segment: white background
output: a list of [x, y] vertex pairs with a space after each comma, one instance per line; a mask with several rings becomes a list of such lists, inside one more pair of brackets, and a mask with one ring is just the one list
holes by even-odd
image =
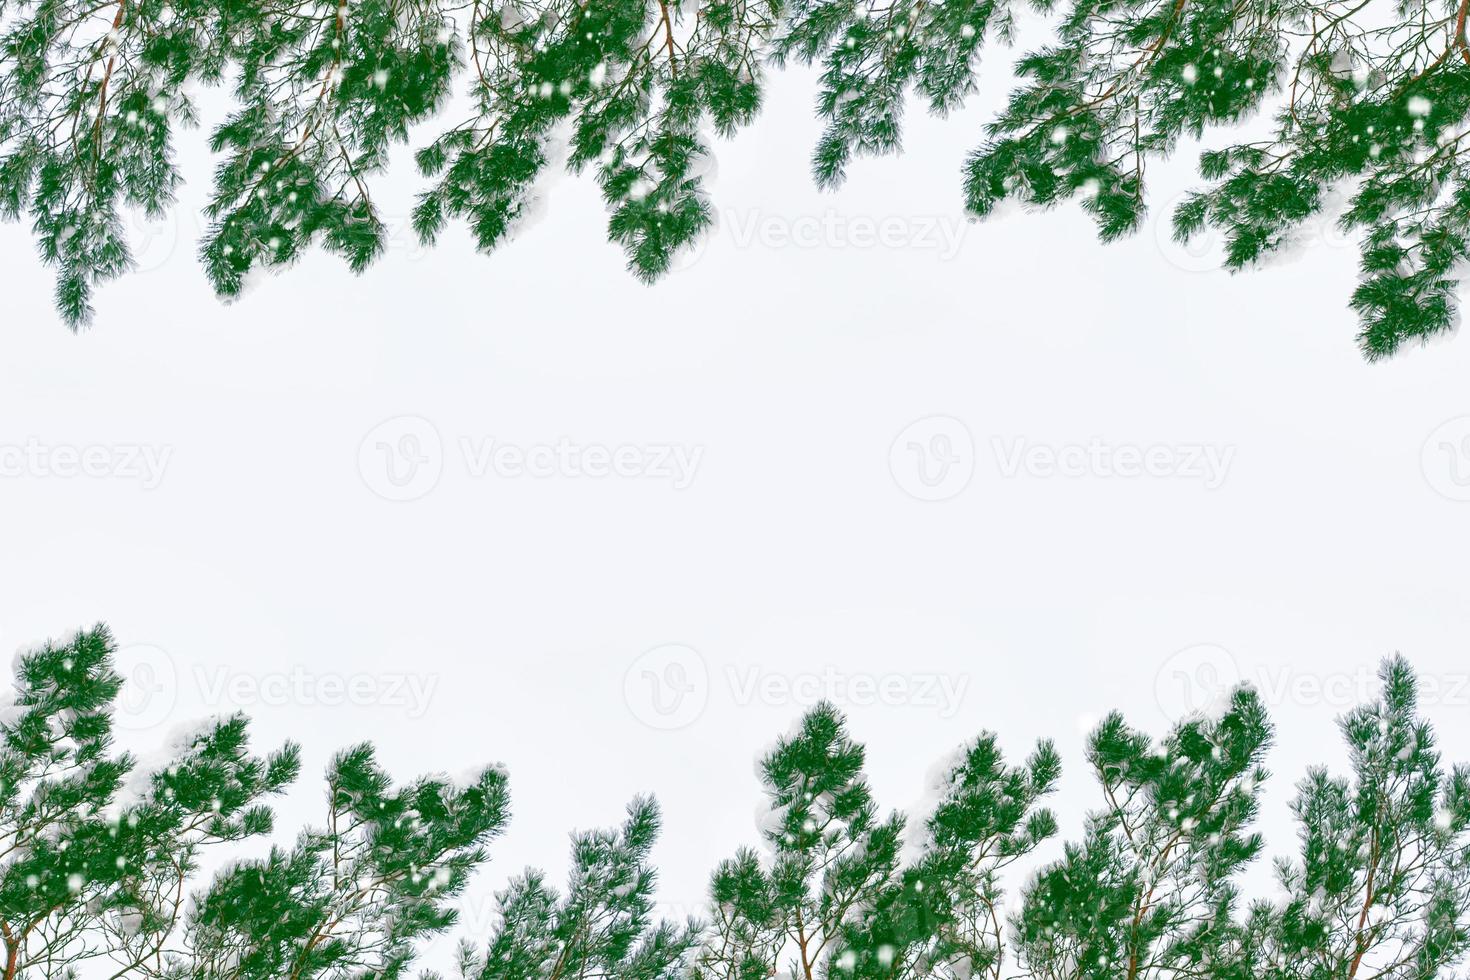
[[[168, 452], [157, 487], [118, 465], [106, 476], [60, 476], [30, 463], [0, 478], [0, 644], [12, 649], [101, 620], [116, 631], [133, 684], [124, 743], [146, 753], [190, 717], [245, 708], [261, 747], [302, 739], [307, 774], [281, 806], [281, 839], [323, 812], [319, 776], [333, 749], [371, 738], [395, 775], [507, 764], [515, 816], [465, 909], [475, 932], [487, 921], [482, 897], [527, 863], [564, 871], [568, 830], [615, 823], [633, 793], [656, 792], [665, 809], [660, 898], [678, 915], [698, 907], [712, 865], [756, 837], [756, 756], [811, 701], [817, 680], [865, 678], [909, 697], [887, 705], [838, 689], [885, 807], [923, 800], [928, 767], [984, 727], [1019, 758], [1039, 736], [1055, 736], [1067, 767], [1055, 804], [1071, 837], [1097, 798], [1082, 762], [1083, 732], [1111, 707], [1158, 732], [1216, 679], [1252, 678], [1268, 690], [1279, 731], [1262, 823], [1275, 854], [1291, 848], [1290, 789], [1309, 763], [1343, 764], [1334, 722], [1381, 656], [1400, 649], [1442, 687], [1428, 707], [1452, 759], [1470, 759], [1466, 584], [1470, 504], [1455, 499], [1470, 465], [1470, 342], [1454, 339], [1373, 367], [1358, 357], [1348, 300], [1357, 253], [1334, 232], [1316, 232], [1290, 263], [1231, 278], [1166, 241], [1167, 203], [1191, 182], [1192, 148], [1150, 173], [1153, 216], [1137, 237], [1104, 248], [1076, 207], [964, 226], [952, 255], [923, 230], [960, 215], [960, 167], [1007, 82], [993, 78], [967, 111], [942, 122], [911, 116], [904, 157], [859, 163], [840, 192], [820, 194], [807, 177], [814, 78], [796, 71], [776, 77], [761, 121], [719, 149], [713, 198], [723, 225], [682, 269], [651, 289], [626, 274], [591, 181], [566, 178], [547, 188], [543, 218], [489, 259], [458, 230], [426, 253], [405, 233], [364, 278], [318, 253], [228, 307], [216, 303], [192, 255], [210, 161], [197, 132], [180, 147], [188, 184], [174, 219], [148, 227], [140, 272], [98, 292], [95, 327], [74, 337], [52, 312], [51, 281], [22, 225], [0, 230], [7, 307], [0, 336], [0, 446]], [[461, 449], [490, 439], [518, 446], [681, 446], [702, 453], [693, 479], [474, 474]], [[1232, 454], [1219, 487], [1183, 472], [1148, 477], [1004, 469], [1017, 445], [1059, 452], [1090, 444], [1161, 448], [1177, 460], [1200, 446]], [[393, 501], [379, 444], [415, 431], [403, 416], [426, 419], [439, 439], [437, 484], [415, 500]], [[959, 421], [948, 500], [924, 501], [913, 443], [937, 449], [935, 415]], [[356, 706], [273, 688], [291, 676], [366, 684], [380, 695]], [[405, 158], [378, 190], [387, 215], [406, 215], [416, 187]], [[954, 711], [923, 696], [935, 677], [965, 687]], [[898, 242], [872, 245], [859, 223], [897, 218]], [[433, 692], [426, 706], [389, 692], [406, 675]], [[786, 242], [823, 222], [816, 245]], [[211, 696], [221, 679], [244, 697]]]

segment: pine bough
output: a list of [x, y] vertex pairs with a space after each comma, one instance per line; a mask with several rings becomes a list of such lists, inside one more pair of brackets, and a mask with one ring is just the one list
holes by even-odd
[[1051, 17], [1054, 39], [1018, 59], [1019, 84], [964, 167], [964, 205], [981, 217], [1009, 199], [1044, 208], [1072, 198], [1095, 218], [1104, 241], [1136, 230], [1144, 218], [1146, 161], [1171, 154], [1180, 140], [1265, 110], [1272, 122], [1259, 138], [1204, 151], [1198, 164], [1204, 183], [1173, 212], [1174, 234], [1183, 241], [1212, 229], [1225, 236], [1227, 268], [1240, 270], [1289, 244], [1297, 228], [1346, 194], [1339, 222], [1362, 240], [1360, 282], [1352, 296], [1363, 353], [1373, 360], [1450, 329], [1456, 321], [1455, 293], [1470, 244], [1470, 172], [1461, 157], [1470, 128], [1469, 0], [1066, 0], [579, 0], [0, 0], [0, 214], [31, 221], [43, 258], [58, 270], [57, 307], [73, 328], [90, 320], [92, 288], [130, 267], [123, 217], [134, 210], [157, 216], [170, 205], [181, 178], [172, 158], [175, 130], [196, 124], [195, 83], [231, 86], [233, 108], [210, 137], [218, 158], [201, 258], [218, 294], [235, 297], [253, 272], [288, 264], [317, 243], [361, 270], [384, 250], [385, 230], [371, 187], [411, 128], [454, 103], [465, 115], [415, 154], [429, 183], [412, 217], [419, 236], [431, 242], [450, 221], [465, 221], [485, 252], [506, 240], [563, 141], [568, 169], [593, 171], [609, 208], [608, 232], [639, 277], [654, 280], [713, 220], [703, 185], [712, 134], [730, 135], [759, 111], [766, 66], [797, 61], [821, 66], [818, 110], [826, 125], [812, 162], [819, 184], [839, 184], [853, 156], [897, 151], [905, 103], [913, 95], [942, 115], [973, 94], [982, 48], [1014, 39], [1018, 12]]
[[[1237, 881], [1264, 844], [1253, 829], [1273, 730], [1257, 694], [1242, 687], [1217, 717], [1187, 719], [1157, 742], [1112, 714], [1093, 731], [1086, 751], [1098, 798], [1079, 839], [1053, 847], [1059, 823], [1041, 801], [1055, 790], [1061, 767], [1055, 747], [1042, 741], [1021, 764], [1009, 764], [990, 733], [961, 747], [942, 770], [934, 806], [917, 822], [879, 808], [864, 776], [864, 753], [833, 706], [818, 705], [764, 757], [760, 770], [770, 812], [761, 847], [740, 849], [711, 875], [708, 922], [657, 919], [650, 852], [661, 825], [652, 799], [634, 799], [620, 828], [575, 834], [569, 884], [561, 891], [530, 870], [501, 891], [489, 935], [463, 937], [456, 973], [459, 980], [1134, 980], [1445, 980], [1462, 974], [1470, 944], [1470, 768], [1442, 766], [1431, 729], [1417, 714], [1413, 671], [1397, 656], [1381, 666], [1382, 696], [1341, 719], [1351, 772], [1311, 771], [1298, 786], [1299, 856], [1277, 862], [1278, 898], [1243, 904]], [[271, 802], [300, 775], [297, 746], [253, 754], [244, 717], [217, 719], [181, 740], [164, 763], [147, 769], [111, 745], [112, 707], [120, 689], [110, 635], [101, 626], [20, 658], [13, 697], [0, 718], [0, 979], [47, 980], [90, 976], [152, 980], [337, 980], [408, 977], [423, 941], [456, 929], [456, 902], [508, 819], [507, 775], [493, 767], [462, 785], [428, 777], [395, 786], [366, 744], [341, 751], [327, 771], [323, 824], [203, 879], [200, 861], [217, 847], [241, 847], [273, 831]], [[1049, 860], [1009, 899], [1005, 870], [1026, 857]]]

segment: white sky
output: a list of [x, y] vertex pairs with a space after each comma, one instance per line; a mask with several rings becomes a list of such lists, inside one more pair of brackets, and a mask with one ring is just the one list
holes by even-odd
[[[1266, 684], [1352, 681], [1396, 648], [1445, 685], [1431, 711], [1451, 758], [1470, 758], [1466, 581], [1470, 510], [1455, 479], [1470, 462], [1470, 346], [1462, 338], [1370, 368], [1353, 348], [1354, 248], [1327, 234], [1282, 266], [1232, 278], [1162, 242], [1167, 201], [1189, 184], [1190, 152], [1150, 173], [1156, 217], [1133, 239], [1103, 248], [1075, 208], [959, 227], [960, 167], [1005, 79], [946, 122], [911, 117], [904, 157], [859, 163], [840, 193], [818, 193], [807, 177], [813, 76], [778, 75], [762, 120], [720, 150], [715, 199], [724, 223], [694, 262], [653, 289], [626, 275], [590, 180], [555, 182], [541, 221], [488, 260], [457, 229], [429, 254], [403, 240], [362, 279], [318, 253], [226, 308], [215, 302], [193, 257], [202, 180], [142, 254], [147, 270], [99, 291], [97, 325], [79, 338], [62, 328], [25, 226], [0, 230], [8, 306], [0, 336], [0, 447], [89, 448], [169, 454], [156, 488], [131, 475], [59, 478], [30, 463], [0, 479], [0, 643], [9, 649], [104, 619], [127, 645], [133, 676], [157, 686], [126, 743], [147, 750], [174, 724], [245, 701], [261, 745], [303, 739], [307, 775], [281, 807], [283, 838], [322, 812], [319, 775], [333, 749], [371, 738], [395, 774], [508, 764], [516, 814], [477, 896], [528, 863], [564, 870], [566, 831], [616, 822], [632, 793], [655, 791], [665, 807], [661, 895], [674, 911], [694, 908], [715, 862], [756, 837], [756, 754], [796, 718], [815, 678], [870, 678], [921, 702], [945, 680], [960, 703], [870, 704], [842, 689], [880, 800], [896, 807], [924, 798], [926, 769], [980, 728], [994, 728], [1017, 758], [1041, 735], [1056, 736], [1067, 768], [1055, 804], [1071, 837], [1096, 797], [1081, 764], [1082, 730], [1113, 706], [1157, 732], [1183, 700], [1178, 676], [1244, 675]], [[1332, 720], [1348, 701], [1301, 692], [1271, 695], [1280, 731], [1263, 823], [1274, 850], [1290, 847], [1289, 788], [1310, 762], [1342, 762]], [[489, 440], [514, 446], [635, 447], [649, 467], [665, 446], [700, 453], [689, 487], [658, 476], [534, 476], [474, 471]], [[415, 501], [389, 502], [381, 441], [396, 451], [422, 424], [381, 422], [425, 418], [440, 439], [438, 484]], [[1104, 452], [1162, 446], [1163, 476], [1043, 475], [1041, 455], [1097, 442]], [[959, 433], [960, 476], [938, 503], [914, 499], [913, 448]], [[381, 693], [377, 704], [279, 703], [271, 686], [292, 675], [353, 680]], [[670, 679], [693, 686], [683, 729], [658, 731], [645, 671]], [[417, 184], [403, 165], [379, 184], [385, 212], [406, 215]], [[907, 245], [864, 245], [860, 222], [891, 218]], [[202, 136], [191, 134], [180, 151], [188, 175], [209, 172]], [[1229, 462], [1213, 489], [1190, 470], [1206, 449]], [[785, 243], [823, 222], [822, 248]]]

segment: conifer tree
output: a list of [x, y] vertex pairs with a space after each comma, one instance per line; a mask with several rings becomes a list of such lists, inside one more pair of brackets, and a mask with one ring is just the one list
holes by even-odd
[[1158, 745], [1114, 712], [1099, 725], [1090, 738], [1088, 756], [1106, 804], [1089, 817], [1083, 840], [1066, 845], [1064, 857], [1039, 872], [1027, 888], [1016, 924], [1022, 964], [1033, 980], [1136, 980], [1217, 975], [1236, 961], [1236, 876], [1262, 848], [1262, 838], [1248, 829], [1257, 811], [1260, 784], [1267, 774], [1259, 764], [1273, 733], [1258, 694], [1244, 688], [1233, 693], [1228, 709], [1217, 719], [1193, 718], [1181, 723]]
[[526, 209], [532, 185], [548, 163], [551, 131], [565, 121], [572, 133], [568, 165], [573, 171], [593, 169], [610, 212], [608, 236], [625, 248], [631, 271], [648, 280], [665, 273], [674, 254], [704, 231], [713, 219], [701, 184], [710, 148], [701, 128], [711, 127], [726, 136], [751, 119], [760, 106], [763, 47], [781, 12], [781, 0], [696, 0], [691, 5], [655, 0], [519, 0], [494, 9], [475, 4], [467, 30], [475, 113], [417, 154], [419, 168], [437, 181], [422, 197], [413, 217], [421, 236], [432, 241], [450, 217], [466, 218], [482, 251], [495, 248]]
[[458, 787], [442, 779], [423, 778], [397, 788], [376, 763], [371, 745], [358, 745], [337, 755], [327, 777], [328, 816], [325, 826], [304, 831], [292, 849], [273, 848], [267, 858], [239, 862], [216, 877], [195, 903], [187, 924], [184, 951], [161, 975], [169, 977], [263, 980], [405, 976], [421, 941], [451, 928], [458, 917], [452, 900], [463, 890], [470, 874], [486, 860], [485, 844], [501, 832], [508, 810], [507, 780], [502, 771], [490, 767], [468, 786]]
[[[974, 93], [986, 45], [1008, 45], [1021, 10], [1045, 16], [1054, 35], [1017, 61], [1018, 84], [962, 168], [962, 205], [979, 217], [1012, 200], [1044, 208], [1075, 198], [1095, 219], [1105, 241], [1138, 229], [1147, 209], [1146, 169], [1190, 137], [1208, 141], [1198, 165], [1204, 182], [1174, 210], [1173, 233], [1184, 240], [1215, 228], [1225, 237], [1227, 269], [1243, 269], [1292, 244], [1307, 219], [1334, 220], [1334, 200], [1348, 197], [1339, 223], [1361, 239], [1360, 281], [1351, 298], [1364, 355], [1377, 360], [1453, 326], [1463, 263], [1470, 255], [1470, 174], [1462, 157], [1470, 111], [1470, 43], [1462, 0], [1403, 0], [1387, 14], [1356, 0], [1066, 0], [689, 0], [415, 0], [285, 0], [270, 5], [219, 0], [3, 0], [0, 4], [0, 218], [29, 221], [44, 259], [57, 270], [57, 309], [74, 329], [91, 318], [91, 290], [131, 265], [124, 218], [133, 210], [160, 216], [183, 177], [173, 164], [175, 133], [198, 122], [192, 90], [231, 81], [231, 110], [209, 123], [217, 164], [201, 258], [218, 294], [236, 296], [253, 272], [285, 266], [319, 243], [360, 271], [384, 250], [385, 228], [371, 189], [395, 145], [413, 141], [418, 167], [429, 180], [412, 218], [421, 238], [433, 241], [451, 220], [465, 220], [482, 251], [498, 248], [522, 218], [567, 135], [566, 167], [594, 174], [609, 210], [607, 230], [637, 276], [654, 280], [713, 222], [705, 185], [714, 140], [751, 122], [762, 104], [767, 64], [820, 63], [818, 110], [826, 125], [812, 160], [817, 181], [838, 184], [853, 156], [897, 151], [906, 99], [916, 95], [933, 113], [947, 114]], [[1272, 115], [1269, 133], [1243, 141], [1215, 135], [1258, 112]], [[410, 131], [453, 108], [436, 137]]]
[[773, 856], [768, 865], [753, 851], [744, 849], [717, 869], [711, 880], [712, 930], [693, 976], [710, 980], [749, 980], [787, 969], [794, 977], [942, 977], [999, 976], [1003, 952], [1000, 872], [1055, 831], [1051, 812], [1036, 808], [1037, 799], [1051, 791], [1060, 769], [1054, 747], [1043, 741], [1024, 767], [1007, 767], [992, 735], [986, 733], [965, 747], [945, 772], [940, 801], [924, 826], [924, 842], [908, 865], [902, 862], [904, 820], [896, 812], [881, 820], [863, 774], [864, 749], [847, 735], [844, 718], [831, 704], [821, 703], [804, 717], [797, 732], [781, 740], [762, 762], [763, 781], [772, 811], [765, 837]]
[[0, 719], [0, 946], [4, 956], [0, 978], [62, 977], [90, 958], [111, 957], [121, 976], [157, 963], [164, 943], [183, 912], [181, 895], [205, 847], [267, 833], [273, 821], [263, 800], [281, 791], [296, 775], [299, 751], [292, 745], [266, 758], [249, 755], [245, 720], [236, 717], [213, 722], [182, 742], [167, 765], [153, 772], [142, 771], [131, 756], [113, 749], [111, 708], [122, 682], [111, 666], [115, 645], [106, 628], [99, 626], [20, 657], [13, 700]]
[[1054, 813], [1037, 805], [1041, 797], [1052, 792], [1060, 772], [1060, 760], [1052, 743], [1043, 740], [1023, 766], [1007, 767], [994, 735], [986, 732], [962, 749], [943, 777], [940, 802], [927, 820], [918, 855], [863, 916], [847, 925], [835, 961], [839, 976], [878, 980], [907, 976], [920, 980], [1002, 980], [1010, 969], [1003, 875], [1007, 868], [1033, 851], [1057, 831]]
[[[1321, 214], [1339, 189], [1350, 196], [1340, 222], [1347, 231], [1362, 234], [1360, 283], [1350, 300], [1360, 319], [1359, 346], [1370, 360], [1392, 355], [1405, 343], [1425, 340], [1453, 326], [1460, 270], [1470, 244], [1470, 174], [1462, 157], [1470, 108], [1470, 48], [1466, 37], [1467, 7], [1460, 1], [1406, 0], [1387, 18], [1348, 2], [1267, 5], [1259, 16], [1260, 30], [1293, 32], [1305, 39], [1286, 65], [1275, 57], [1270, 81], [1281, 92], [1272, 135], [1203, 153], [1199, 169], [1210, 186], [1180, 204], [1174, 216], [1177, 237], [1188, 238], [1210, 225], [1221, 230], [1227, 238], [1227, 267], [1239, 269], [1292, 242], [1292, 231], [1304, 220]], [[1215, 79], [1208, 62], [1200, 61], [1198, 82], [1214, 90], [1228, 84], [1236, 69], [1227, 62], [1225, 78]], [[1243, 9], [1244, 18], [1255, 18], [1254, 5]]]
[[1299, 859], [1278, 861], [1276, 870], [1287, 897], [1283, 904], [1259, 903], [1251, 918], [1250, 962], [1255, 975], [1279, 980], [1353, 980], [1372, 977], [1387, 980], [1449, 976], [1470, 949], [1470, 768], [1442, 768], [1432, 729], [1417, 713], [1417, 684], [1408, 662], [1396, 656], [1382, 664], [1382, 698], [1349, 712], [1339, 724], [1350, 753], [1352, 778], [1334, 776], [1315, 767], [1299, 785], [1294, 811], [1301, 823]]
[[124, 272], [132, 262], [123, 224], [128, 208], [159, 217], [170, 204], [181, 177], [173, 163], [173, 136], [179, 126], [193, 123], [195, 110], [186, 83], [219, 77], [226, 52], [219, 40], [219, 6], [212, 0], [115, 0], [101, 4], [76, 0], [6, 0], [0, 4], [0, 219], [29, 218], [43, 258], [57, 270], [56, 302], [63, 319], [74, 327], [91, 318], [91, 288]]
[[984, 216], [1009, 196], [1044, 207], [1075, 195], [1094, 217], [1105, 242], [1137, 228], [1145, 212], [1144, 181], [1147, 158], [1171, 153], [1181, 135], [1200, 136], [1207, 125], [1234, 121], [1257, 105], [1280, 71], [1285, 45], [1281, 21], [1284, 2], [1269, 0], [1247, 6], [1216, 2], [1190, 3], [1185, 0], [1073, 0], [1060, 24], [1056, 42], [1023, 57], [1017, 69], [1025, 84], [1013, 92], [1006, 108], [989, 127], [990, 140], [971, 157], [966, 170], [966, 199], [972, 212]]
[[571, 879], [565, 896], [558, 895], [539, 871], [529, 870], [498, 895], [498, 919], [483, 953], [477, 953], [474, 944], [466, 942], [461, 950], [458, 972], [462, 980], [671, 980], [686, 976], [691, 956], [697, 948], [700, 926], [695, 922], [677, 923], [653, 920], [656, 874], [648, 858], [659, 831], [660, 817], [654, 800], [641, 797], [629, 805], [627, 818], [620, 830], [580, 833], [573, 838]]
[[903, 817], [896, 812], [881, 817], [863, 773], [865, 750], [848, 735], [844, 718], [830, 703], [822, 702], [803, 718], [796, 732], [779, 740], [761, 763], [762, 780], [770, 809], [764, 836], [772, 857], [766, 865], [754, 851], [742, 850], [715, 870], [710, 887], [717, 933], [702, 957], [698, 976], [734, 980], [786, 971], [799, 980], [810, 980], [822, 974], [843, 933], [895, 883], [899, 870]]
[[771, 51], [777, 64], [793, 59], [806, 64], [820, 61], [823, 70], [817, 109], [827, 125], [813, 155], [812, 169], [819, 186], [840, 185], [852, 155], [879, 155], [896, 151], [901, 143], [901, 124], [906, 100], [916, 90], [935, 114], [943, 114], [958, 106], [975, 89], [977, 60], [983, 43], [991, 38], [1009, 43], [1015, 26], [1011, 0], [980, 0], [976, 2], [913, 0], [795, 0]]
[[[657, 804], [637, 797], [619, 828], [574, 834], [569, 884], [560, 892], [529, 869], [497, 895], [498, 917], [487, 935], [461, 935], [458, 980], [861, 980], [1453, 980], [1470, 960], [1470, 766], [1444, 767], [1432, 729], [1418, 712], [1417, 682], [1405, 659], [1393, 657], [1381, 666], [1382, 696], [1340, 720], [1352, 771], [1344, 777], [1313, 768], [1298, 786], [1299, 855], [1276, 862], [1281, 893], [1240, 909], [1239, 876], [1264, 845], [1253, 829], [1272, 729], [1258, 695], [1243, 687], [1217, 716], [1186, 719], [1156, 743], [1113, 713], [1090, 736], [1087, 756], [1104, 798], [1079, 839], [1033, 876], [1008, 924], [1006, 871], [1056, 833], [1056, 817], [1040, 803], [1055, 787], [1060, 767], [1056, 750], [1044, 740], [1022, 764], [1009, 766], [989, 732], [968, 743], [941, 768], [933, 808], [910, 826], [900, 813], [880, 814], [864, 774], [864, 752], [833, 705], [818, 705], [764, 757], [760, 771], [770, 807], [764, 854], [747, 848], [719, 866], [711, 880], [711, 924], [655, 917]], [[150, 769], [113, 748], [111, 710], [120, 688], [111, 636], [101, 626], [21, 656], [13, 696], [0, 715], [0, 980], [361, 980], [409, 976], [424, 941], [454, 929], [456, 900], [506, 822], [506, 775], [492, 767], [463, 786], [435, 776], [395, 786], [366, 744], [341, 752], [327, 770], [327, 821], [256, 857], [250, 841], [273, 830], [269, 801], [298, 775], [299, 749], [252, 756], [243, 717], [215, 719], [176, 740], [163, 764]], [[246, 849], [204, 884], [197, 881], [210, 849], [228, 843]]]
[[439, 2], [398, 3], [391, 0], [288, 0], [273, 4], [219, 3], [219, 16], [237, 74], [235, 111], [212, 133], [211, 148], [225, 156], [216, 171], [213, 196], [207, 212], [213, 221], [202, 247], [205, 267], [221, 296], [237, 295], [251, 269], [290, 264], [315, 240], [342, 256], [359, 272], [384, 250], [386, 229], [371, 196], [370, 179], [386, 165], [389, 147], [406, 140], [408, 126], [439, 108], [449, 94], [460, 52], [452, 11]]

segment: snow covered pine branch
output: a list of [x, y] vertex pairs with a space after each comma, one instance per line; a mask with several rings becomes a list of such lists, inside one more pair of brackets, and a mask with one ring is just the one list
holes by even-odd
[[[1056, 843], [1058, 820], [1041, 802], [1055, 791], [1061, 768], [1057, 749], [1043, 740], [1020, 764], [1008, 764], [993, 734], [981, 733], [937, 768], [932, 804], [912, 816], [880, 810], [864, 775], [865, 753], [834, 706], [819, 704], [768, 752], [760, 767], [768, 814], [754, 839], [713, 871], [705, 917], [674, 922], [655, 916], [656, 869], [649, 859], [662, 822], [654, 800], [635, 797], [620, 828], [574, 834], [565, 891], [532, 869], [510, 879], [482, 936], [460, 925], [457, 904], [509, 819], [507, 774], [492, 766], [462, 784], [427, 776], [397, 786], [364, 744], [339, 752], [327, 771], [322, 823], [274, 847], [272, 802], [300, 776], [297, 746], [253, 755], [245, 717], [218, 718], [184, 734], [153, 767], [113, 748], [111, 711], [123, 685], [111, 666], [115, 644], [103, 626], [22, 655], [0, 725], [0, 979], [25, 980], [101, 977], [166, 980], [355, 980], [412, 976], [426, 939], [459, 934], [458, 980], [1180, 980], [1447, 980], [1463, 974], [1470, 946], [1470, 768], [1442, 766], [1432, 730], [1416, 711], [1416, 678], [1401, 657], [1381, 665], [1381, 696], [1340, 720], [1351, 768], [1344, 776], [1313, 768], [1298, 785], [1299, 856], [1277, 860], [1277, 894], [1244, 900], [1239, 878], [1265, 847], [1254, 829], [1273, 729], [1257, 694], [1242, 687], [1216, 717], [1187, 719], [1155, 741], [1114, 713], [1095, 728], [1086, 751], [1100, 799], [1074, 842]], [[256, 853], [202, 874], [203, 852], [226, 843]]]
[[[129, 268], [124, 214], [166, 210], [182, 177], [172, 162], [175, 130], [197, 123], [190, 83], [231, 84], [233, 110], [211, 130], [218, 163], [201, 256], [215, 289], [236, 296], [252, 271], [289, 264], [315, 242], [362, 270], [384, 250], [385, 230], [371, 187], [412, 125], [446, 113], [452, 122], [415, 153], [428, 185], [413, 216], [418, 235], [431, 242], [450, 220], [465, 220], [482, 250], [494, 250], [515, 229], [559, 143], [567, 142], [566, 167], [594, 172], [609, 209], [608, 232], [640, 279], [653, 280], [712, 223], [703, 180], [714, 140], [750, 122], [760, 110], [767, 68], [792, 61], [821, 64], [818, 110], [827, 126], [812, 159], [819, 184], [839, 184], [852, 157], [898, 151], [904, 107], [911, 95], [942, 116], [974, 94], [984, 46], [1008, 46], [1020, 15], [1047, 20], [1054, 38], [1015, 62], [1019, 83], [963, 169], [963, 207], [983, 217], [1008, 198], [1044, 208], [1075, 197], [1109, 240], [1136, 230], [1146, 214], [1146, 161], [1173, 153], [1184, 136], [1215, 142], [1198, 161], [1204, 184], [1175, 210], [1174, 231], [1183, 240], [1214, 227], [1227, 241], [1226, 267], [1239, 270], [1282, 248], [1307, 218], [1336, 218], [1361, 240], [1361, 281], [1352, 296], [1363, 353], [1373, 360], [1452, 328], [1470, 237], [1470, 174], [1462, 157], [1470, 112], [1468, 0], [806, 0], [292, 0], [0, 0], [0, 213], [31, 222], [44, 259], [58, 270], [57, 307], [73, 328], [90, 320], [92, 288]], [[1262, 110], [1275, 118], [1269, 136], [1232, 145], [1227, 128]], [[1341, 213], [1325, 212], [1339, 196], [1349, 197]]]

